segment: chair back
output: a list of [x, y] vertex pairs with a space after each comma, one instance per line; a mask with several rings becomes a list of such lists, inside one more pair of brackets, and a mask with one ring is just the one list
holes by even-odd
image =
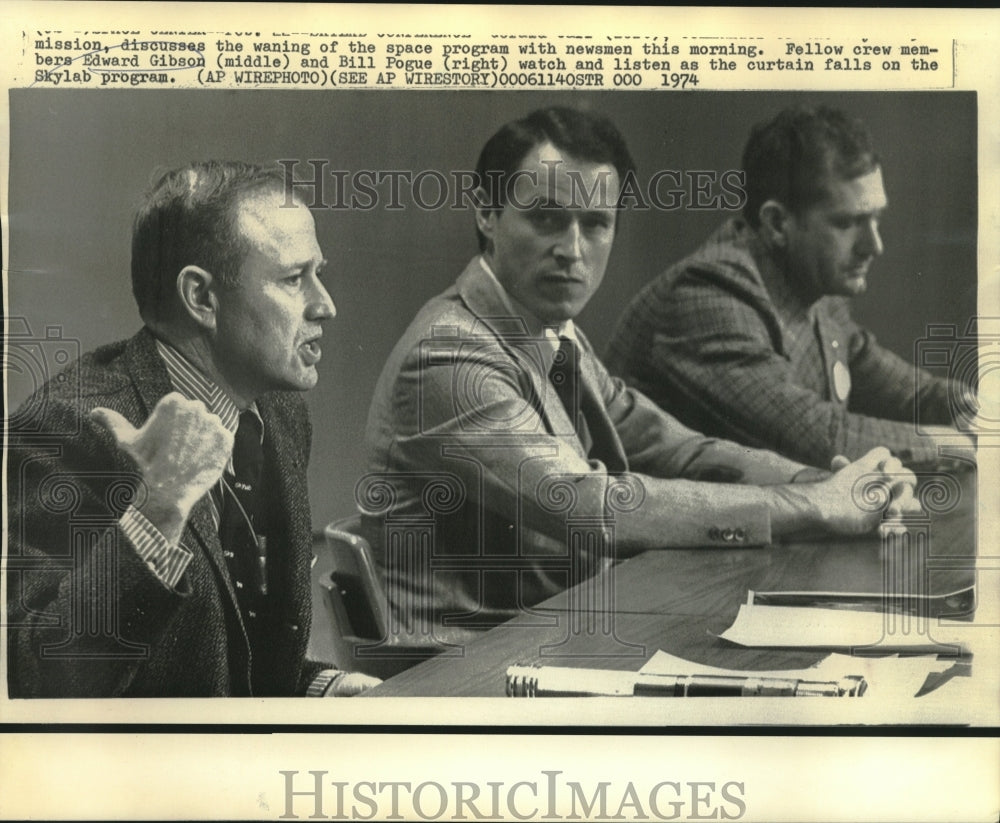
[[[319, 659], [327, 659], [342, 669], [362, 672], [385, 679], [435, 654], [438, 648], [402, 643], [389, 636], [388, 608], [381, 574], [374, 560], [370, 545], [360, 532], [360, 514], [331, 523], [325, 528], [323, 545], [317, 547], [313, 577], [317, 587], [316, 597], [323, 603], [321, 609], [314, 608], [314, 630], [317, 640], [312, 650]], [[323, 619], [323, 626], [316, 626], [317, 619]]]

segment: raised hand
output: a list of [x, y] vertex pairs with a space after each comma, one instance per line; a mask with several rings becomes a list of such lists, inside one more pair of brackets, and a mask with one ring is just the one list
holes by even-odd
[[170, 543], [177, 543], [192, 509], [197, 502], [220, 478], [232, 454], [233, 436], [223, 425], [219, 417], [209, 412], [202, 402], [185, 398], [176, 391], [161, 398], [141, 428], [137, 429], [119, 413], [106, 408], [95, 408], [90, 415], [110, 432], [119, 447], [133, 459], [144, 482], [146, 495], [137, 507]]

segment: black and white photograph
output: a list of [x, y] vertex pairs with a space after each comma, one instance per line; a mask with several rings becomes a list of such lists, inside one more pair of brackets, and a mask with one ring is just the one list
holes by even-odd
[[[996, 503], [993, 451], [1000, 403], [992, 373], [1000, 332], [995, 292], [995, 92], [976, 82], [880, 88], [846, 79], [825, 88], [711, 87], [718, 72], [846, 72], [897, 58], [859, 37], [788, 38], [783, 55], [748, 38], [635, 37], [593, 47], [535, 34], [519, 38], [394, 36], [384, 27], [275, 30], [21, 31], [23, 70], [7, 90], [8, 162], [4, 179], [5, 613], [0, 719], [6, 726], [211, 725], [236, 757], [239, 731], [338, 730], [401, 759], [405, 736], [452, 730], [500, 751], [521, 732], [536, 764], [548, 739], [571, 751], [583, 731], [636, 745], [748, 745], [751, 728], [784, 752], [896, 745], [871, 734], [912, 735], [912, 752], [951, 744], [921, 735], [948, 727], [972, 745], [998, 724], [997, 562], [989, 527]], [[720, 770], [705, 782], [540, 767], [501, 783], [458, 773], [400, 785], [324, 773], [329, 761], [291, 756], [258, 792], [258, 816], [348, 819], [709, 819], [762, 819], [746, 779]], [[629, 89], [653, 73], [680, 89]], [[162, 67], [174, 89], [137, 67]], [[457, 756], [442, 737], [441, 762]]]

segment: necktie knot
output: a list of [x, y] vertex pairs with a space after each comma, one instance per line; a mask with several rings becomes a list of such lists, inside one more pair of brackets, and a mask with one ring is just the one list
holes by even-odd
[[550, 381], [571, 419], [575, 419], [579, 406], [579, 365], [576, 347], [572, 340], [567, 337], [560, 337], [560, 342], [552, 363], [549, 374]]

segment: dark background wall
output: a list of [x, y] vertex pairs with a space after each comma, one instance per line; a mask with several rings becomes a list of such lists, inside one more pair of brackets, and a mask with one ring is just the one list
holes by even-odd
[[[604, 111], [626, 134], [644, 182], [659, 169], [724, 171], [736, 167], [750, 126], [794, 102], [822, 102], [847, 109], [868, 121], [883, 159], [890, 208], [882, 227], [887, 252], [873, 269], [868, 293], [856, 302], [856, 317], [874, 330], [883, 343], [909, 358], [929, 322], [965, 325], [976, 309], [977, 111], [973, 93], [592, 93], [480, 92], [64, 91], [47, 89], [11, 91], [9, 316], [25, 317], [36, 336], [55, 325], [85, 349], [132, 334], [140, 326], [128, 283], [131, 210], [156, 169], [212, 157], [260, 161], [326, 159], [328, 170], [471, 170], [482, 144], [501, 124], [541, 105], [568, 104]], [[403, 188], [402, 209], [347, 210], [315, 209], [319, 242], [331, 263], [328, 281], [339, 315], [327, 328], [319, 387], [309, 395], [315, 432], [310, 478], [315, 526], [353, 511], [353, 484], [365, 470], [362, 434], [370, 395], [386, 355], [421, 303], [447, 286], [477, 249], [471, 212], [417, 209]], [[693, 248], [726, 216], [720, 210], [630, 212], [622, 226], [603, 287], [578, 321], [601, 350], [622, 307], [643, 283]], [[11, 406], [23, 400], [31, 382], [22, 375], [8, 374]], [[336, 198], [331, 176], [324, 194], [328, 204]], [[437, 192], [429, 181], [424, 196], [432, 200]], [[311, 176], [311, 167], [302, 164], [297, 176]]]

